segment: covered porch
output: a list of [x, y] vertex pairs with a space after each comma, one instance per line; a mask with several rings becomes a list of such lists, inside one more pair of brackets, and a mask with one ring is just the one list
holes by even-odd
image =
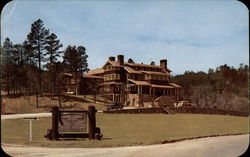
[[127, 86], [127, 92], [128, 90], [130, 94], [147, 94], [159, 96], [166, 95], [177, 95], [178, 92], [178, 88], [171, 85], [161, 85], [151, 84], [145, 81], [141, 81], [129, 80], [129, 84]]

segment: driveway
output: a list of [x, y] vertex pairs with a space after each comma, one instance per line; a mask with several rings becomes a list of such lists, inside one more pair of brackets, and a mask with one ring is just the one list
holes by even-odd
[[28, 113], [24, 114], [15, 114], [1, 115], [1, 120], [12, 119], [24, 118], [35, 117], [48, 117], [52, 116], [52, 113]]
[[58, 148], [36, 147], [28, 146], [14, 145], [2, 144], [3, 150], [8, 154], [15, 157], [37, 157], [41, 156], [56, 157], [109, 157], [170, 157], [212, 157], [236, 157], [244, 153], [248, 147], [249, 141], [249, 134], [245, 135], [229, 136], [214, 137], [197, 139], [177, 142], [175, 143], [163, 144], [147, 146], [122, 147], [112, 148]]

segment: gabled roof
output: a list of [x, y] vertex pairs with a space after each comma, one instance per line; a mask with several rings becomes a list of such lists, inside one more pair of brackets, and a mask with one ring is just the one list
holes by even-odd
[[174, 83], [170, 83], [168, 84], [176, 88], [182, 88], [182, 87]]
[[142, 74], [140, 71], [135, 70], [132, 68], [128, 66], [124, 66], [124, 69], [129, 73]]
[[[94, 78], [103, 79], [103, 77], [102, 76], [98, 76], [90, 74], [78, 74], [78, 77], [90, 78]], [[73, 77], [73, 74], [69, 73], [64, 73], [65, 76]]]
[[125, 62], [124, 64], [126, 65], [135, 66], [144, 67], [148, 67], [155, 68], [162, 69], [162, 67], [155, 65], [142, 64], [134, 63]]
[[100, 68], [98, 68], [96, 69], [91, 70], [86, 74], [100, 74], [104, 73], [104, 69]]
[[111, 81], [113, 82], [105, 82], [99, 85], [103, 85], [114, 84], [123, 84], [121, 82], [117, 82]]
[[88, 74], [83, 74], [82, 77], [87, 78], [92, 78], [103, 79], [103, 77], [101, 76], [92, 75]]
[[160, 85], [152, 84], [151, 87], [158, 88], [174, 88], [174, 87], [166, 85]]
[[168, 67], [166, 71], [165, 69], [161, 70], [164, 72], [170, 72], [168, 73], [172, 72], [172, 69], [171, 71]]
[[151, 84], [146, 81], [139, 81], [131, 79], [128, 79], [128, 81], [130, 81], [135, 84], [138, 85], [150, 86]]
[[65, 76], [69, 76], [72, 77], [72, 74], [70, 73], [64, 73]]
[[168, 76], [171, 75], [167, 72], [159, 72], [151, 71], [147, 71], [139, 70], [143, 73], [150, 74], [163, 75]]
[[[164, 72], [166, 70], [161, 67], [162, 66], [155, 65], [143, 64], [133, 63], [126, 62], [123, 64], [131, 66], [145, 67], [152, 68], [163, 69]], [[168, 67], [167, 70], [168, 72], [172, 72]]]
[[[173, 86], [173, 83], [170, 84], [169, 82], [169, 85], [162, 85], [152, 84], [146, 81], [139, 81], [131, 79], [128, 79], [128, 81], [132, 81], [131, 82], [137, 85], [144, 86], [149, 86], [155, 88], [172, 88], [170, 89], [174, 88], [178, 88], [181, 87], [175, 84]], [[174, 86], [175, 85], [177, 86]]]
[[111, 64], [112, 66], [119, 67], [120, 66], [118, 62], [114, 61], [111, 61], [110, 60], [106, 61], [106, 63], [102, 66], [102, 70], [108, 63]]

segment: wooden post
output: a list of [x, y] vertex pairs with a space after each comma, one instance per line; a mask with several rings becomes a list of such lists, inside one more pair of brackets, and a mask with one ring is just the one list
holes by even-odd
[[30, 142], [32, 142], [32, 120], [30, 120]]
[[89, 139], [95, 139], [95, 135], [96, 123], [96, 116], [95, 118], [96, 111], [95, 106], [88, 106], [88, 110], [89, 124]]
[[53, 106], [52, 109], [52, 140], [58, 140], [59, 135], [58, 130], [58, 120], [59, 110], [57, 106]]

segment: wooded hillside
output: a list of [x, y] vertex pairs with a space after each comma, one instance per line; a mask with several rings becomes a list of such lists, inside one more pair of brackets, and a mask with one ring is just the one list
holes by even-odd
[[184, 90], [183, 100], [188, 100], [200, 107], [219, 108], [229, 110], [248, 111], [248, 89], [249, 67], [248, 65], [240, 64], [238, 68], [230, 67], [227, 64], [220, 66], [215, 69], [209, 69], [207, 73], [203, 72], [199, 72], [187, 71], [181, 75], [177, 75], [172, 78], [172, 81], [182, 86]]

